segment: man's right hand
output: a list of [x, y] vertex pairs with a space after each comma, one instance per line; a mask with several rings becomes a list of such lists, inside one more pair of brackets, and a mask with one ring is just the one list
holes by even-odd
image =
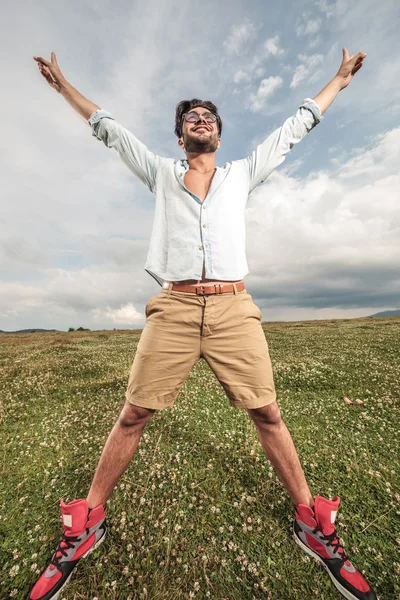
[[66, 83], [66, 80], [61, 71], [58, 64], [55, 53], [53, 51], [51, 54], [51, 62], [47, 61], [41, 57], [33, 56], [33, 58], [38, 64], [39, 70], [50, 86], [53, 89], [59, 93], [61, 93], [62, 84]]
[[38, 64], [39, 70], [50, 86], [53, 89], [63, 96], [66, 100], [86, 122], [94, 112], [100, 109], [100, 107], [90, 101], [80, 94], [64, 77], [60, 69], [54, 51], [51, 54], [51, 63], [41, 57], [33, 56], [33, 58]]

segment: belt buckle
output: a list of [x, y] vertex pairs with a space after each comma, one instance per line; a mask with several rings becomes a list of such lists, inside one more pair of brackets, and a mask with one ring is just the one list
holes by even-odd
[[[223, 290], [224, 284], [213, 284], [206, 287], [214, 287], [214, 292], [209, 292], [212, 294], [224, 294]], [[200, 286], [196, 286], [195, 291], [196, 289], [196, 294], [201, 295], [209, 295], [204, 292], [206, 286], [202, 285]], [[198, 292], [199, 287], [201, 290], [201, 292]]]

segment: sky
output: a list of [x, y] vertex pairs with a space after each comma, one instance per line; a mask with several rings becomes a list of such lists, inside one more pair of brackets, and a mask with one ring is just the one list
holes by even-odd
[[149, 298], [160, 292], [160, 285], [144, 270], [154, 214], [155, 197], [123, 163], [117, 153], [92, 136], [90, 126], [45, 82], [32, 56], [42, 56], [48, 61], [53, 50], [65, 78], [88, 99], [109, 112], [156, 154], [184, 159], [174, 134], [175, 105], [181, 100], [195, 97], [214, 101], [223, 119], [222, 143], [216, 157], [218, 165], [244, 157], [294, 113], [305, 98], [314, 98], [339, 71], [344, 45], [351, 54], [367, 52], [363, 66], [324, 114], [324, 118], [287, 156], [285, 161], [249, 197], [246, 212], [246, 253], [250, 273], [244, 277], [246, 288], [262, 311], [264, 321], [362, 317], [382, 310], [400, 308], [400, 39], [398, 34], [400, 7], [396, 0], [338, 0], [246, 1], [185, 3], [173, 0], [125, 1], [67, 1], [17, 4], [4, 7], [0, 27], [3, 90], [1, 96], [0, 329], [8, 331], [27, 328], [141, 329], [145, 324], [144, 308]]

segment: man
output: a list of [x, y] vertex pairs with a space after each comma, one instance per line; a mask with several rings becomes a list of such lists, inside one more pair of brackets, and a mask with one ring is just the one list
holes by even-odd
[[365, 53], [350, 56], [344, 47], [342, 63], [337, 74], [314, 99], [305, 99], [295, 114], [265, 140], [248, 158], [216, 167], [215, 154], [220, 145], [222, 121], [213, 102], [195, 99], [181, 102], [176, 107], [175, 133], [180, 147], [186, 154], [186, 159], [177, 160], [156, 156], [107, 112], [83, 97], [62, 75], [54, 52], [49, 62], [40, 57], [34, 57], [42, 74], [53, 89], [60, 93], [92, 128], [92, 134], [110, 148], [114, 148], [128, 167], [141, 179], [156, 196], [154, 224], [145, 269], [162, 287], [161, 292], [150, 299], [146, 307], [146, 325], [142, 333], [130, 374], [124, 407], [106, 442], [87, 498], [61, 504], [64, 532], [50, 563], [29, 594], [29, 600], [46, 600], [57, 598], [79, 560], [96, 548], [105, 539], [105, 505], [114, 487], [135, 453], [144, 427], [155, 411], [171, 407], [191, 368], [201, 358], [207, 360], [223, 387], [232, 406], [245, 409], [255, 424], [263, 448], [290, 496], [295, 507], [294, 538], [303, 550], [321, 562], [327, 569], [332, 581], [344, 597], [351, 600], [373, 600], [376, 595], [362, 576], [349, 561], [337, 536], [334, 525], [340, 498], [329, 499], [311, 495], [291, 437], [282, 419], [277, 402], [267, 344], [261, 323], [261, 312], [245, 289], [243, 278], [248, 272], [245, 254], [244, 213], [248, 196], [285, 158], [286, 153], [317, 124], [340, 90], [346, 87], [362, 65]]

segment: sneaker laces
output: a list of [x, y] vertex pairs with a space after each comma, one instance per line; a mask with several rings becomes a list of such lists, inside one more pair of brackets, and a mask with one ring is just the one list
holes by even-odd
[[335, 529], [330, 535], [324, 535], [318, 527], [315, 527], [313, 531], [314, 534], [319, 533], [322, 540], [326, 540], [328, 546], [332, 546], [334, 548], [333, 553], [338, 553], [342, 559], [343, 563], [349, 560], [339, 539]]
[[68, 556], [68, 550], [73, 548], [75, 542], [79, 540], [79, 536], [69, 536], [63, 533], [57, 549], [50, 563], [50, 565], [58, 566], [63, 556], [66, 557]]

